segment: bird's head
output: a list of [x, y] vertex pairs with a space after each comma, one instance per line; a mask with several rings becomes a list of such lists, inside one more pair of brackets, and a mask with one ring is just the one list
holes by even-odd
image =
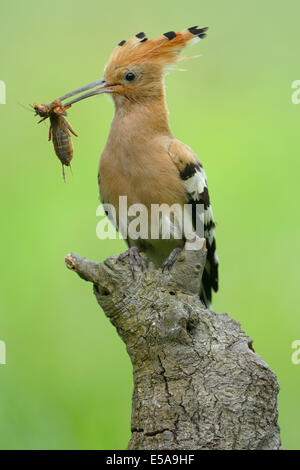
[[104, 77], [96, 81], [65, 95], [59, 99], [60, 101], [88, 90], [95, 89], [68, 102], [66, 106], [70, 105], [88, 97], [104, 93], [111, 94], [116, 104], [131, 102], [147, 103], [156, 99], [160, 99], [163, 93], [163, 80], [164, 72], [167, 66], [178, 61], [179, 55], [183, 48], [204, 38], [207, 28], [192, 27], [176, 33], [171, 31], [149, 41], [143, 32], [139, 33], [131, 39], [121, 41], [113, 51], [105, 68]]

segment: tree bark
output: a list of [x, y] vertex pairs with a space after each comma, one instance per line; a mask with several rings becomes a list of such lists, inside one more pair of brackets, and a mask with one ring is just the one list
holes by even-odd
[[218, 314], [205, 308], [199, 299], [198, 292], [206, 256], [205, 244], [200, 251], [183, 251], [170, 271], [162, 273], [144, 258], [144, 270], [136, 267], [133, 279], [127, 258], [121, 261], [112, 256], [102, 263], [92, 262], [73, 254], [66, 255], [66, 265], [84, 279], [93, 283], [95, 296], [98, 302], [124, 342], [133, 365], [134, 387], [132, 402], [132, 436], [127, 449], [176, 450], [219, 449], [281, 449], [280, 436], [277, 420], [277, 396], [279, 387], [275, 374], [252, 349], [252, 342], [237, 322], [225, 314]]

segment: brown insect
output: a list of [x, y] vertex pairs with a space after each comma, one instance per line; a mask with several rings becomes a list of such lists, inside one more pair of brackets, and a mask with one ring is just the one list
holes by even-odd
[[73, 145], [70, 132], [75, 136], [77, 135], [68, 121], [65, 117], [66, 115], [66, 111], [71, 105], [64, 107], [60, 100], [58, 99], [49, 104], [36, 104], [32, 105], [36, 115], [42, 117], [39, 123], [48, 118], [50, 119], [49, 136], [48, 140], [53, 142], [55, 152], [62, 164], [62, 171], [64, 182], [65, 178], [64, 166], [69, 166], [72, 173], [71, 162], [73, 155]]

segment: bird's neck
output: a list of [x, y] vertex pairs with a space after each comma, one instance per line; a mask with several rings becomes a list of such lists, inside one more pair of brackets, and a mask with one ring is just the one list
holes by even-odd
[[128, 102], [124, 101], [120, 103], [115, 102], [115, 112], [110, 131], [109, 140], [117, 141], [121, 143], [127, 143], [132, 142], [133, 144], [138, 141], [147, 139], [148, 140], [160, 135], [167, 136], [171, 135], [169, 124], [167, 107], [164, 95], [159, 98], [149, 103], [145, 102], [141, 103], [132, 101]]

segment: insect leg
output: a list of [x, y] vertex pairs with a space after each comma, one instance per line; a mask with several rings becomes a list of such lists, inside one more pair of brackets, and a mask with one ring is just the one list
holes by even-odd
[[66, 122], [67, 127], [72, 134], [77, 137], [78, 136], [75, 132], [71, 125], [68, 121], [69, 120], [65, 119], [65, 124]]
[[52, 134], [51, 129], [51, 124], [49, 128], [48, 141], [51, 141]]
[[42, 122], [48, 118], [48, 116], [45, 117], [38, 121], [38, 124]]

